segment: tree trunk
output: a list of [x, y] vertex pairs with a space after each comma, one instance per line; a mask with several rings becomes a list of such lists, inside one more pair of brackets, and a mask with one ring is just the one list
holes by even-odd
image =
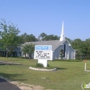
[[29, 59], [31, 59], [31, 54], [29, 52]]
[[26, 57], [26, 52], [25, 54], [25, 59]]
[[8, 52], [6, 50], [6, 57], [8, 57]]

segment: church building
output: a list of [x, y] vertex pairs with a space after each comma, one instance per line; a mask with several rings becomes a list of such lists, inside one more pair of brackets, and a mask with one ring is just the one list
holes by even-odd
[[[51, 45], [52, 46], [52, 50], [53, 54], [52, 60], [59, 59], [68, 59], [66, 60], [71, 59], [75, 59], [75, 51], [72, 47], [68, 40], [65, 39], [64, 32], [64, 23], [63, 21], [62, 26], [60, 38], [59, 40], [55, 40], [45, 41], [41, 41], [31, 42], [27, 42], [22, 45], [24, 45], [28, 44], [41, 45]], [[31, 56], [34, 58], [34, 55]]]

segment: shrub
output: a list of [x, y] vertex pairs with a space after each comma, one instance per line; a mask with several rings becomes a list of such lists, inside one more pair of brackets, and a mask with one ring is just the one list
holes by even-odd
[[47, 67], [44, 67], [43, 64], [37, 63], [35, 67], [41, 68], [53, 68], [51, 67], [49, 66], [51, 65], [47, 64]]
[[43, 64], [37, 63], [36, 66], [37, 67], [43, 68], [44, 67]]

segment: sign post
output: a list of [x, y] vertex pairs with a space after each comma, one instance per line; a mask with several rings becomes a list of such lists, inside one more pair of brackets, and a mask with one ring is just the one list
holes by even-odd
[[38, 63], [42, 64], [45, 68], [46, 66], [47, 68], [48, 60], [52, 60], [53, 59], [53, 55], [52, 46], [50, 45], [35, 45], [34, 58], [34, 59], [38, 59]]
[[44, 67], [47, 67], [48, 64], [47, 59], [38, 59], [38, 63], [43, 64]]
[[85, 65], [84, 69], [86, 72], [86, 63], [87, 61], [85, 59], [84, 63], [85, 61]]

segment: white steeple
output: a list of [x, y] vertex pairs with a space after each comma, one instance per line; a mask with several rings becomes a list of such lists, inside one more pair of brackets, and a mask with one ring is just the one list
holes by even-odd
[[62, 28], [60, 37], [60, 41], [64, 41], [65, 40], [64, 31], [64, 20], [62, 23]]

